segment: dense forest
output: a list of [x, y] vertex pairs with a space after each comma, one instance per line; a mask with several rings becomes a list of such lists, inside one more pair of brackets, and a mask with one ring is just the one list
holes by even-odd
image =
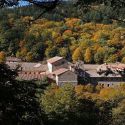
[[112, 9], [109, 7], [103, 7], [105, 6], [98, 7], [94, 6], [94, 8], [98, 8], [98, 10], [94, 9], [95, 10], [90, 10], [86, 12], [81, 12], [75, 7], [70, 3], [65, 3], [65, 7], [63, 4], [59, 5], [56, 9], [50, 12], [43, 14], [41, 18], [35, 21], [30, 24], [30, 20], [34, 19], [41, 13], [40, 9], [33, 6], [19, 7], [2, 9], [0, 13], [0, 51], [5, 52], [7, 56], [15, 56], [25, 61], [43, 61], [44, 59], [52, 57], [57, 55], [65, 57], [68, 61], [77, 61], [78, 59], [82, 60], [86, 63], [92, 63], [115, 62], [117, 61], [125, 63], [125, 27], [124, 29], [125, 23], [123, 22], [119, 22], [115, 20], [111, 20], [112, 13]]
[[125, 119], [124, 121], [125, 115], [125, 104], [124, 106], [125, 100], [125, 93], [124, 91], [125, 85], [121, 83], [121, 86], [117, 87], [117, 89], [115, 88], [103, 88], [99, 85], [95, 86], [89, 84], [87, 85], [81, 85], [75, 86], [75, 87], [70, 84], [65, 84], [63, 87], [59, 88], [57, 86], [53, 85], [49, 86], [39, 98], [40, 105], [42, 108], [46, 116], [45, 123], [47, 125], [75, 125], [84, 125], [82, 124], [89, 125], [125, 125]]

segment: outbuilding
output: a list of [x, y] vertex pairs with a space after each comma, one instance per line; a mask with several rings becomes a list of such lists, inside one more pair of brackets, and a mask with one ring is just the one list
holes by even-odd
[[62, 86], [63, 84], [70, 83], [74, 85], [77, 85], [78, 81], [77, 80], [77, 74], [76, 74], [70, 70], [65, 68], [61, 68], [57, 70], [52, 73], [55, 78], [56, 82], [56, 83], [58, 86]]

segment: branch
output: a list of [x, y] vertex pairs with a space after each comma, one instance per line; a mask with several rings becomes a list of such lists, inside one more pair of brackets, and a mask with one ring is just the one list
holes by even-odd
[[28, 2], [34, 4], [34, 5], [43, 9], [44, 7], [46, 9], [55, 8], [56, 6], [60, 1], [61, 0], [51, 0], [45, 1], [41, 0], [41, 3], [40, 1], [28, 0]]
[[52, 4], [52, 6], [56, 4], [61, 0], [0, 0], [0, 7], [2, 8], [3, 7], [12, 6], [16, 5], [15, 6], [19, 4], [19, 1], [22, 2], [20, 1], [24, 2], [22, 1], [28, 2], [42, 8], [46, 8], [47, 6], [50, 7], [51, 7]]
[[60, 0], [55, 0], [51, 2], [43, 2], [43, 4], [40, 4], [32, 1], [31, 3], [32, 3], [38, 7], [40, 7], [40, 8], [45, 10], [34, 19], [29, 21], [29, 25], [30, 24], [37, 20], [44, 14], [47, 12], [49, 12], [56, 8], [56, 7], [59, 3]]
[[48, 12], [49, 11], [45, 10], [34, 19], [33, 20], [29, 20], [29, 26], [31, 24], [40, 18], [44, 13]]

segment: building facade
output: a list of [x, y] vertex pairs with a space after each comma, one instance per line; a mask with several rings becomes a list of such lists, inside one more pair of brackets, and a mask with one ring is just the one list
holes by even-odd
[[[87, 78], [87, 83], [96, 84], [94, 85], [99, 84], [105, 87], [111, 87], [116, 86], [122, 83], [125, 83], [125, 78], [124, 74], [125, 64], [119, 64], [121, 63], [117, 64], [113, 63], [114, 64], [107, 64], [97, 65], [85, 64], [84, 67], [84, 72], [85, 72], [83, 77], [86, 78]], [[122, 70], [122, 74], [121, 72]]]
[[61, 68], [68, 68], [68, 64], [67, 59], [66, 61], [63, 57], [59, 57], [57, 56], [55, 57], [54, 57], [50, 59], [47, 60], [47, 66], [50, 73], [52, 73], [52, 72]]
[[79, 63], [74, 64], [70, 63], [62, 57], [57, 56], [50, 59], [48, 59], [46, 64], [36, 63], [21, 62], [21, 61], [17, 59], [13, 59], [13, 60], [9, 57], [7, 62], [5, 63], [10, 66], [11, 69], [15, 69], [19, 64], [21, 67], [21, 69], [18, 74], [18, 79], [27, 80], [41, 80], [45, 77], [47, 77], [55, 82], [58, 86], [62, 86], [64, 84], [68, 83], [72, 83], [73, 85], [77, 85], [78, 83], [82, 84], [86, 84], [88, 83], [95, 84], [93, 85], [99, 84], [106, 87], [106, 86], [108, 87], [115, 86], [121, 83], [125, 83], [125, 64], [118, 63], [110, 64], [95, 65], [93, 64], [86, 64], [82, 63], [78, 64]]

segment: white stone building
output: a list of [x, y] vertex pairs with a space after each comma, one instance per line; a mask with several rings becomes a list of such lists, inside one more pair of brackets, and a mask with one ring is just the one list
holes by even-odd
[[68, 68], [68, 64], [67, 60], [66, 60], [62, 57], [56, 56], [52, 58], [47, 60], [47, 64], [49, 72], [51, 73], [56, 70], [62, 68]]
[[55, 80], [57, 85], [60, 86], [61, 86], [66, 83], [72, 83], [73, 85], [77, 85], [78, 81], [77, 78], [77, 74], [76, 74], [72, 71], [69, 69], [69, 66], [67, 60], [66, 61], [63, 57], [59, 57], [58, 56], [54, 57], [48, 60], [47, 61], [48, 70], [50, 74], [50, 77]]

